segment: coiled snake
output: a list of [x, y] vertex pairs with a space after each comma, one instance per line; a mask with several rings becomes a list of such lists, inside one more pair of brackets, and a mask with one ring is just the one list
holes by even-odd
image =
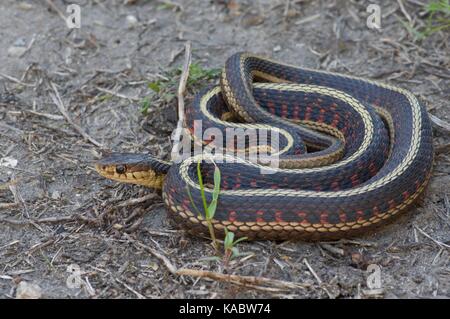
[[[98, 162], [96, 168], [101, 175], [115, 180], [160, 188], [170, 216], [192, 233], [199, 235], [208, 234], [208, 229], [204, 214], [196, 210], [202, 203], [201, 190], [197, 175], [197, 164], [200, 160], [207, 201], [212, 200], [214, 167], [218, 167], [222, 176], [217, 207], [212, 223], [218, 235], [223, 234], [225, 228], [249, 239], [283, 239], [328, 240], [357, 235], [384, 223], [412, 206], [425, 189], [431, 174], [433, 158], [432, 133], [427, 111], [411, 93], [403, 89], [385, 84], [350, 76], [296, 67], [246, 53], [236, 53], [227, 60], [220, 79], [220, 86], [205, 89], [198, 93], [194, 102], [186, 108], [185, 126], [193, 136], [200, 132], [201, 142], [211, 148], [217, 147], [214, 155], [208, 155], [215, 163], [205, 159], [201, 154], [189, 155], [180, 162], [172, 163], [162, 161], [149, 155], [114, 153]], [[221, 147], [219, 134], [228, 135], [231, 129], [256, 133], [256, 150], [252, 149], [251, 136], [243, 141], [233, 137]], [[262, 154], [265, 150], [277, 158], [276, 167], [243, 158], [242, 154]], [[261, 137], [264, 133], [271, 136], [265, 143]], [[209, 128], [215, 128], [213, 135], [207, 132]], [[221, 153], [226, 149], [228, 156]]]

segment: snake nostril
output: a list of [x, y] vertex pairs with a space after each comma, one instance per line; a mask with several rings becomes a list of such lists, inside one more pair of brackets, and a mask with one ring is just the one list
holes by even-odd
[[124, 174], [126, 170], [126, 167], [123, 165], [117, 165], [116, 168], [116, 172], [119, 174]]

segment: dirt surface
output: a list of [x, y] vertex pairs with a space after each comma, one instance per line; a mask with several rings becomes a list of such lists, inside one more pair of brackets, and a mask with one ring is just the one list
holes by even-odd
[[[413, 91], [425, 104], [431, 114], [449, 123], [450, 76], [449, 33], [438, 32], [421, 41], [414, 41], [401, 22], [410, 19], [418, 26], [425, 23], [423, 0], [381, 1], [382, 31], [369, 29], [366, 25], [368, 1], [146, 1], [100, 0], [70, 1], [81, 5], [82, 28], [69, 30], [59, 14], [49, 7], [51, 2], [65, 14], [65, 1], [21, 1], [3, 0], [0, 4], [0, 297], [14, 299], [19, 282], [37, 284], [45, 298], [239, 298], [243, 297], [320, 298], [421, 298], [450, 297], [450, 164], [448, 132], [435, 128], [436, 164], [430, 187], [420, 206], [379, 232], [361, 238], [330, 243], [272, 242], [243, 242], [237, 247], [248, 256], [236, 258], [226, 270], [221, 262], [202, 260], [215, 255], [209, 240], [188, 236], [169, 221], [159, 195], [143, 187], [119, 184], [101, 178], [93, 170], [92, 162], [100, 157], [102, 150], [150, 152], [163, 158], [169, 158], [170, 134], [176, 123], [175, 101], [152, 105], [147, 116], [142, 115], [140, 101], [152, 93], [147, 83], [163, 78], [166, 73], [182, 65], [184, 43], [190, 39], [193, 49], [193, 61], [206, 68], [220, 68], [230, 53], [247, 50], [297, 65], [378, 79]], [[277, 287], [271, 282], [265, 286], [245, 287], [226, 282], [171, 274], [163, 263], [151, 251], [164, 255], [174, 266], [240, 275], [257, 276], [301, 284], [296, 287]], [[382, 293], [367, 294], [366, 269], [370, 263], [381, 266]], [[80, 266], [82, 285], [74, 288], [67, 267], [74, 264]], [[63, 107], [74, 123], [69, 123], [62, 113]], [[77, 126], [87, 135], [82, 136]]]

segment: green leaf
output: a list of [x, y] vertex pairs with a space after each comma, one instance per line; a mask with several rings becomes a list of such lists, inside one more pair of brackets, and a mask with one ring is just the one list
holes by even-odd
[[154, 92], [159, 93], [161, 89], [161, 88], [160, 84], [161, 85], [160, 81], [154, 81], [156, 82], [151, 82], [148, 84], [148, 88], [149, 88], [154, 91]]
[[212, 199], [207, 211], [208, 215], [208, 219], [212, 219], [214, 217], [216, 210], [218, 202], [218, 198], [220, 193], [221, 175], [219, 168], [216, 165], [214, 172], [214, 187]]
[[238, 244], [240, 242], [244, 241], [248, 239], [248, 237], [242, 237], [238, 239], [232, 244], [234, 245]]
[[145, 97], [141, 102], [141, 113], [146, 114], [147, 114], [148, 110], [150, 106], [150, 99], [147, 97]]
[[224, 241], [225, 250], [226, 249], [231, 249], [233, 247], [234, 237], [235, 236], [233, 232], [228, 232], [230, 231], [226, 230], [226, 235]]
[[193, 199], [192, 194], [191, 194], [189, 186], [187, 184], [186, 188], [190, 201], [198, 215], [200, 216], [202, 215], [195, 203]]
[[201, 195], [202, 199], [205, 216], [208, 220], [208, 207], [205, 194], [205, 190], [204, 186], [203, 181], [201, 170], [201, 161], [198, 161], [197, 166], [197, 172], [200, 188]]
[[428, 4], [426, 8], [427, 11], [431, 13], [440, 12], [446, 14], [450, 14], [450, 5], [449, 1], [442, 0], [440, 1], [434, 1]]

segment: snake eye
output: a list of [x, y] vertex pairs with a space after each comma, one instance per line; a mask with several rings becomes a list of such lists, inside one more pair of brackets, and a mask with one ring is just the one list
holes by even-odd
[[123, 165], [117, 165], [116, 168], [116, 173], [120, 174], [124, 174], [126, 171], [126, 167]]

